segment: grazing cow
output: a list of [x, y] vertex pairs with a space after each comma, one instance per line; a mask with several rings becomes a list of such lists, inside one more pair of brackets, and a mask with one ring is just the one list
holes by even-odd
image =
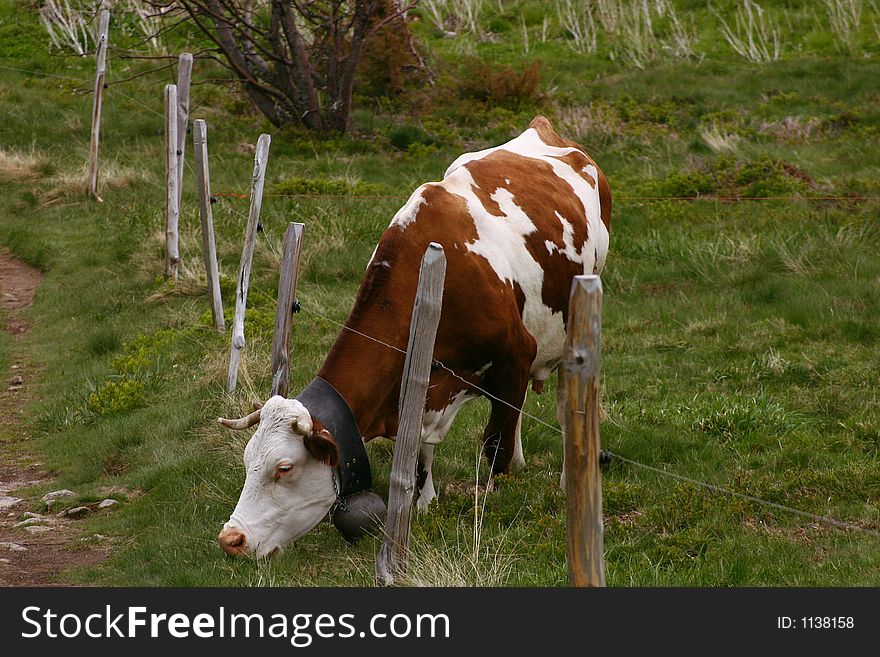
[[371, 258], [353, 308], [315, 380], [296, 399], [270, 398], [262, 409], [241, 420], [220, 420], [238, 429], [260, 422], [244, 453], [247, 479], [237, 506], [219, 537], [222, 548], [231, 554], [268, 554], [311, 530], [346, 494], [369, 487], [370, 473], [363, 442], [379, 436], [395, 437], [398, 429], [398, 400], [405, 355], [385, 345], [406, 349], [421, 259], [430, 241], [442, 244], [447, 260], [444, 299], [433, 358], [444, 366], [433, 367], [426, 404], [418, 469], [419, 507], [424, 509], [436, 495], [431, 472], [434, 447], [441, 442], [464, 403], [486, 392], [492, 408], [482, 441], [493, 476], [523, 462], [520, 438], [520, 415], [530, 378], [536, 392], [561, 361], [572, 277], [602, 271], [609, 244], [611, 193], [604, 174], [580, 146], [559, 136], [544, 117], [536, 117], [524, 133], [503, 145], [459, 157], [447, 170], [443, 181], [421, 185], [392, 219]]

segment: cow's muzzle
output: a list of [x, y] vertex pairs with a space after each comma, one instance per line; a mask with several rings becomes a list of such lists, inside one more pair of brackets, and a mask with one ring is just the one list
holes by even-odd
[[232, 556], [239, 556], [245, 553], [247, 549], [247, 540], [245, 534], [241, 531], [235, 528], [224, 528], [220, 533], [218, 537], [220, 547], [228, 554]]

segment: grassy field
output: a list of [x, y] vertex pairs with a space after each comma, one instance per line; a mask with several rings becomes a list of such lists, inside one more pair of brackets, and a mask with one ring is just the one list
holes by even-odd
[[[162, 89], [172, 72], [147, 75], [107, 89], [102, 140], [102, 204], [78, 194], [88, 150], [90, 95], [91, 61], [52, 51], [37, 18], [14, 0], [0, 0], [0, 169], [7, 186], [0, 200], [0, 243], [47, 273], [29, 317], [28, 356], [45, 374], [23, 431], [37, 441], [59, 482], [91, 502], [103, 485], [128, 489], [119, 511], [83, 521], [83, 533], [114, 536], [114, 550], [105, 565], [66, 574], [69, 581], [119, 585], [369, 585], [378, 544], [370, 539], [352, 548], [325, 522], [273, 561], [236, 561], [223, 556], [214, 539], [239, 496], [245, 435], [216, 428], [217, 415], [237, 416], [270, 390], [269, 357], [282, 234], [289, 220], [307, 224], [299, 296], [305, 308], [344, 321], [372, 248], [402, 199], [359, 197], [406, 195], [419, 183], [438, 178], [457, 154], [505, 141], [542, 112], [563, 135], [580, 141], [607, 173], [616, 196], [605, 287], [602, 378], [607, 417], [601, 428], [604, 446], [630, 459], [777, 503], [880, 531], [880, 201], [880, 17], [864, 2], [857, 27], [832, 31], [825, 2], [764, 2], [768, 34], [778, 33], [779, 60], [757, 63], [740, 56], [723, 36], [724, 21], [735, 33], [737, 2], [651, 2], [651, 38], [633, 39], [625, 11], [615, 32], [599, 16], [596, 52], [576, 44], [562, 3], [486, 2], [474, 31], [444, 37], [424, 8], [415, 26], [437, 75], [437, 85], [395, 98], [358, 95], [352, 135], [320, 140], [293, 129], [277, 131], [252, 112], [241, 97], [211, 83], [193, 86], [193, 118], [206, 118], [214, 191], [246, 192], [252, 164], [251, 145], [262, 131], [273, 132], [266, 193], [340, 192], [352, 198], [310, 199], [267, 195], [255, 259], [240, 391], [230, 397], [223, 392], [229, 339], [213, 334], [201, 265], [194, 176], [188, 168], [181, 221], [183, 268], [177, 287], [163, 280]], [[604, 472], [606, 570], [610, 586], [880, 585], [880, 538], [838, 529], [617, 462]], [[487, 478], [477, 450], [488, 405], [478, 401], [462, 413], [434, 462], [439, 502], [415, 519], [412, 583], [555, 586], [566, 583], [564, 499], [559, 489], [560, 435], [528, 418], [522, 423], [527, 466], [475, 503], [474, 482]], [[305, 311], [295, 317], [291, 390], [299, 390], [315, 374], [339, 329]], [[224, 197], [214, 208], [228, 318], [248, 201]], [[386, 492], [392, 445], [378, 440], [368, 446], [379, 491]], [[554, 385], [546, 394], [528, 396], [527, 412], [555, 425]], [[111, 53], [109, 81], [121, 80], [150, 67]], [[191, 31], [180, 29], [167, 36], [170, 52], [199, 46]], [[216, 66], [197, 60], [195, 81], [218, 76]], [[111, 42], [123, 46], [138, 39], [120, 26]], [[8, 345], [0, 334], [0, 365], [7, 361]], [[835, 202], [814, 199], [841, 195], [864, 198]]]

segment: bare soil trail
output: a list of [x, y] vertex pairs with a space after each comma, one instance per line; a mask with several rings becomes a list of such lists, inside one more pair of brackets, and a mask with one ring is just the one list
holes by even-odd
[[[106, 549], [82, 542], [74, 522], [35, 508], [39, 501], [32, 502], [17, 493], [21, 489], [50, 482], [53, 478], [42, 466], [36, 449], [31, 444], [22, 420], [25, 407], [35, 399], [38, 371], [23, 355], [22, 343], [29, 328], [22, 311], [33, 303], [35, 293], [42, 279], [42, 273], [13, 257], [8, 251], [0, 249], [0, 328], [11, 336], [12, 349], [11, 366], [0, 374], [0, 493], [0, 586], [50, 586], [58, 584], [60, 574], [73, 567], [97, 563], [106, 558]], [[41, 520], [23, 518], [28, 513], [41, 516]], [[30, 520], [30, 524], [20, 525], [23, 520]]]

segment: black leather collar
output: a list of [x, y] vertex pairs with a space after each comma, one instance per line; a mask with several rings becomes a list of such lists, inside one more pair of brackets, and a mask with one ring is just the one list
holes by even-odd
[[372, 488], [371, 470], [362, 435], [352, 411], [346, 401], [333, 386], [320, 377], [315, 377], [309, 385], [295, 398], [303, 404], [313, 417], [319, 421], [335, 438], [339, 451], [339, 470], [340, 488], [337, 494], [341, 497]]

